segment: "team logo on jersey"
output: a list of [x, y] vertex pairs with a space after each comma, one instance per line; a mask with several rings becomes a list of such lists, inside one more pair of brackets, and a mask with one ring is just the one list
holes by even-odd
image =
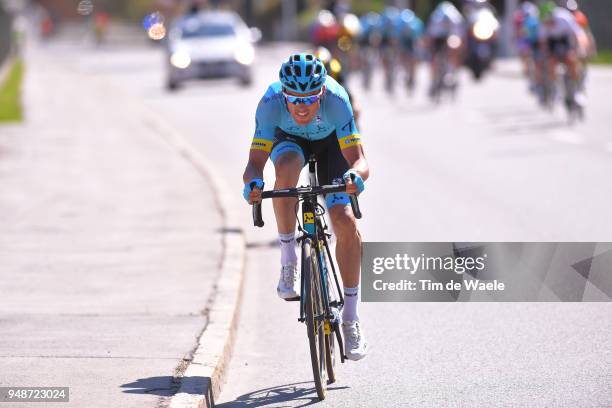
[[360, 145], [361, 143], [361, 139], [359, 134], [353, 134], [340, 138], [339, 141], [341, 150], [347, 148], [351, 146]]

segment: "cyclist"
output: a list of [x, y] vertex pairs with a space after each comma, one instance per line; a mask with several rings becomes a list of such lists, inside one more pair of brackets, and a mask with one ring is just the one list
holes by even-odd
[[[245, 199], [250, 203], [259, 202], [263, 188], [263, 169], [269, 157], [274, 165], [276, 176], [275, 189], [296, 187], [301, 170], [312, 152], [317, 158], [317, 174], [320, 185], [346, 182], [348, 194], [362, 192], [369, 170], [346, 91], [332, 78], [328, 76], [323, 63], [310, 53], [293, 54], [282, 64], [279, 74], [280, 80], [271, 84], [260, 101], [256, 113], [256, 127], [247, 165], [243, 175]], [[342, 316], [347, 358], [358, 361], [367, 354], [367, 344], [359, 323], [358, 304], [361, 240], [351, 208], [348, 195], [335, 193], [324, 197], [337, 239], [336, 256], [344, 286], [345, 303]], [[294, 300], [300, 297], [297, 288], [299, 283], [295, 235], [296, 219], [295, 210], [296, 198], [279, 198], [272, 200], [279, 234], [281, 254], [281, 271], [277, 291], [280, 298], [287, 300]]]
[[393, 92], [395, 73], [397, 41], [398, 42], [396, 26], [396, 21], [399, 15], [399, 9], [393, 6], [386, 6], [381, 15], [381, 30], [382, 36], [380, 44], [380, 54], [385, 80], [385, 89], [389, 92]]
[[339, 18], [340, 24], [340, 30], [337, 45], [338, 54], [334, 55], [343, 65], [346, 77], [348, 76], [358, 57], [358, 43], [360, 24], [358, 17], [351, 13], [346, 13]]
[[588, 60], [595, 57], [597, 54], [597, 48], [594, 36], [593, 36], [587, 16], [579, 9], [578, 3], [574, 0], [569, 0], [565, 3], [564, 7], [568, 9], [574, 16], [578, 25], [583, 29], [578, 38], [578, 47], [579, 51], [578, 53], [580, 60], [580, 80], [579, 89], [584, 90], [588, 64]]
[[422, 20], [411, 10], [407, 8], [402, 10], [396, 20], [395, 26], [399, 45], [399, 53], [402, 64], [405, 68], [406, 72], [406, 84], [409, 91], [413, 90], [415, 85], [415, 76], [418, 59], [417, 51], [419, 42], [424, 30], [424, 26]]
[[356, 124], [358, 125], [359, 121], [360, 111], [359, 106], [356, 102], [354, 97], [347, 85], [347, 75], [345, 69], [345, 65], [341, 63], [338, 59], [334, 58], [331, 53], [327, 48], [321, 46], [316, 49], [313, 54], [324, 64], [328, 75], [332, 77], [335, 81], [345, 89], [352, 107]]
[[517, 46], [523, 65], [524, 74], [528, 78], [530, 90], [535, 90], [537, 86], [541, 81], [541, 61], [539, 49], [539, 29], [540, 23], [538, 7], [530, 1], [526, 1], [521, 4], [520, 9], [516, 12], [514, 21], [515, 23], [515, 34]]
[[330, 10], [323, 9], [318, 14], [311, 28], [311, 43], [315, 46], [323, 46], [330, 50], [332, 53], [336, 53], [337, 42], [340, 32], [340, 26], [334, 14]]
[[554, 81], [557, 79], [556, 68], [559, 62], [564, 63], [567, 67], [571, 77], [576, 83], [579, 81], [578, 66], [578, 39], [582, 36], [583, 32], [572, 13], [566, 9], [558, 6], [552, 1], [547, 1], [540, 6], [540, 16], [542, 23], [539, 33], [540, 41], [546, 53], [549, 57], [547, 69], [549, 77]]
[[426, 32], [431, 58], [431, 66], [432, 84], [431, 93], [435, 92], [435, 85], [437, 81], [440, 64], [440, 54], [444, 51], [448, 51], [449, 64], [453, 72], [459, 68], [461, 63], [461, 49], [464, 37], [464, 21], [463, 17], [459, 11], [453, 4], [448, 1], [443, 1], [433, 11], [429, 19]]
[[360, 18], [359, 49], [360, 67], [362, 71], [364, 88], [369, 89], [373, 68], [376, 62], [376, 54], [381, 41], [382, 41], [381, 18], [379, 14], [373, 12], [369, 12]]

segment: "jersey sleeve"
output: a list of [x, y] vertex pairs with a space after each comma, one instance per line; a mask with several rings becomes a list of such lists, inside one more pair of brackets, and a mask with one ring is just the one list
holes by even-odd
[[280, 114], [278, 100], [273, 90], [269, 88], [260, 101], [256, 110], [255, 125], [255, 130], [251, 145], [251, 150], [261, 150], [269, 153], [271, 152], [276, 128], [278, 126]]
[[352, 107], [348, 95], [344, 89], [339, 86], [339, 90], [331, 94], [329, 98], [330, 114], [330, 118], [335, 128], [336, 133], [341, 150], [353, 146], [361, 144], [361, 138], [355, 122]]

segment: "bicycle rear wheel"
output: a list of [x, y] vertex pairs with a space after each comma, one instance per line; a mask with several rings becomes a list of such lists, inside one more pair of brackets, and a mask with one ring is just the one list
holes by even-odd
[[324, 324], [325, 320], [319, 269], [315, 253], [310, 240], [305, 239], [302, 249], [302, 270], [304, 274], [304, 281], [305, 303], [304, 301], [306, 323], [314, 381], [318, 397], [322, 400], [326, 397], [328, 375], [327, 372], [327, 342]]

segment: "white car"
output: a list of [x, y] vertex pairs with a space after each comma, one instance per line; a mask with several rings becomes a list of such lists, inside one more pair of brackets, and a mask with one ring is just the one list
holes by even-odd
[[167, 79], [167, 88], [174, 91], [181, 82], [193, 79], [206, 78], [237, 77], [242, 85], [250, 85], [252, 81], [252, 71], [251, 66], [255, 58], [255, 49], [254, 44], [262, 35], [257, 28], [249, 29], [239, 15], [233, 12], [225, 11], [204, 11], [198, 13], [184, 16], [177, 20], [170, 31], [167, 46], [167, 64], [168, 68]]

